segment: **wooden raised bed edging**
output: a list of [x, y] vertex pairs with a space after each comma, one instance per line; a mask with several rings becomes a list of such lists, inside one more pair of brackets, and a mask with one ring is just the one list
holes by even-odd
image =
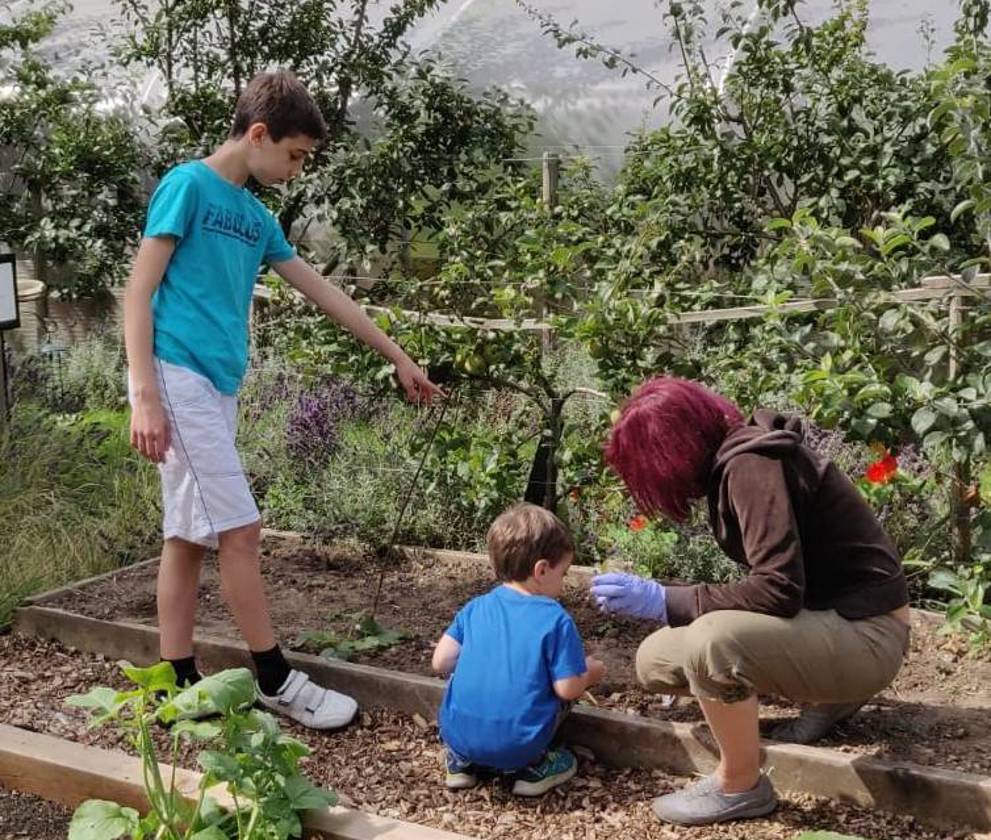
[[[88, 799], [106, 799], [145, 812], [149, 807], [145, 795], [139, 758], [124, 753], [85, 745], [0, 724], [0, 786], [37, 796], [73, 808]], [[341, 806], [306, 812], [302, 820], [308, 834], [335, 840], [470, 840], [466, 836], [412, 823], [377, 816]], [[177, 788], [191, 800], [195, 801], [201, 777], [199, 773], [179, 768], [176, 772]], [[218, 786], [209, 792], [222, 806], [230, 807], [233, 803], [225, 789]], [[161, 765], [164, 775], [172, 769]]]
[[[991, 777], [849, 755], [824, 748], [766, 742], [764, 746], [765, 765], [774, 769], [774, 782], [781, 791], [811, 794], [937, 822], [983, 830], [991, 829]], [[716, 750], [704, 725], [664, 721], [582, 706], [576, 707], [564, 724], [563, 735], [568, 742], [588, 748], [605, 764], [663, 769], [684, 775], [711, 772], [717, 762]], [[53, 639], [79, 650], [144, 665], [158, 660], [158, 629], [136, 623], [104, 621], [46, 606], [44, 595], [17, 612], [14, 629], [21, 634]], [[354, 696], [362, 706], [386, 708], [433, 719], [445, 685], [441, 680], [364, 665], [330, 660], [307, 654], [287, 653], [289, 661], [324, 683]], [[221, 638], [197, 636], [195, 653], [208, 669], [251, 665], [247, 648], [241, 643]]]

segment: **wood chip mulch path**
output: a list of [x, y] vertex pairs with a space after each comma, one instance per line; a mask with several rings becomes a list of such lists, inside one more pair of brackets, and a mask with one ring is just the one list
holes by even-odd
[[[495, 781], [466, 792], [449, 792], [442, 786], [441, 757], [434, 724], [419, 717], [372, 709], [363, 711], [353, 726], [334, 734], [318, 734], [290, 725], [286, 727], [314, 749], [305, 765], [314, 781], [337, 790], [345, 804], [382, 815], [438, 827], [480, 838], [512, 838], [516, 840], [586, 840], [623, 838], [653, 840], [790, 840], [804, 830], [819, 829], [883, 840], [991, 840], [991, 835], [939, 830], [909, 818], [841, 805], [809, 796], [786, 796], [773, 818], [715, 827], [685, 828], [660, 825], [648, 810], [651, 797], [679, 788], [688, 780], [657, 771], [608, 769], [582, 754], [579, 775], [560, 789], [534, 801], [515, 798]], [[0, 722], [107, 748], [125, 748], [109, 729], [88, 730], [82, 712], [63, 706], [65, 698], [100, 684], [122, 685], [115, 663], [54, 644], [10, 635], [0, 637]], [[0, 840], [5, 837], [60, 835], [10, 833], [8, 811], [21, 800], [0, 797]], [[193, 755], [185, 752], [181, 763], [194, 767]]]

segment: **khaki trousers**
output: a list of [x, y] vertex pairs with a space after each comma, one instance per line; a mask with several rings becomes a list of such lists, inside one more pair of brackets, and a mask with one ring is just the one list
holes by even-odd
[[727, 703], [738, 702], [754, 694], [771, 694], [798, 702], [843, 703], [869, 699], [892, 683], [908, 650], [909, 628], [891, 614], [857, 621], [844, 619], [833, 610], [803, 610], [790, 619], [743, 611], [727, 610], [707, 613], [688, 626], [661, 629], [644, 639], [636, 655], [636, 669], [639, 680], [649, 692], [687, 694]]

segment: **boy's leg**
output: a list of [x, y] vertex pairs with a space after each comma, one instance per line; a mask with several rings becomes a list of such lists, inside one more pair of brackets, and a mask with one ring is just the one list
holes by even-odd
[[276, 645], [270, 617], [269, 604], [260, 572], [260, 521], [255, 522], [219, 534], [219, 563], [222, 594], [234, 617], [238, 627], [250, 650], [254, 652], [268, 651]]
[[199, 677], [193, 658], [193, 638], [200, 571], [205, 547], [177, 538], [171, 538], [164, 541], [157, 582], [157, 605], [160, 640], [160, 655], [163, 660], [172, 662], [176, 670], [178, 685], [197, 682]]
[[471, 788], [478, 784], [477, 768], [471, 761], [460, 755], [444, 742], [445, 771], [446, 769], [445, 784], [448, 789], [455, 790]]
[[219, 558], [222, 593], [251, 652], [257, 673], [260, 702], [267, 707], [286, 715], [309, 727], [324, 729], [337, 728], [350, 722], [357, 712], [357, 704], [352, 698], [316, 685], [302, 672], [291, 669], [275, 639], [267, 597], [260, 571], [260, 521], [234, 528], [219, 534]]

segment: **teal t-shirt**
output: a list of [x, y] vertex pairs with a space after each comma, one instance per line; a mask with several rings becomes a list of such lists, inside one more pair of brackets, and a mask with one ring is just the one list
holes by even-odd
[[235, 394], [247, 367], [249, 340], [249, 315], [253, 287], [261, 264], [288, 261], [296, 255], [270, 211], [247, 189], [232, 184], [200, 159], [175, 166], [163, 177], [149, 204], [144, 237], [170, 236], [176, 238], [176, 248], [152, 301], [154, 329], [154, 354], [160, 359], [189, 369], [208, 378], [222, 394]]

